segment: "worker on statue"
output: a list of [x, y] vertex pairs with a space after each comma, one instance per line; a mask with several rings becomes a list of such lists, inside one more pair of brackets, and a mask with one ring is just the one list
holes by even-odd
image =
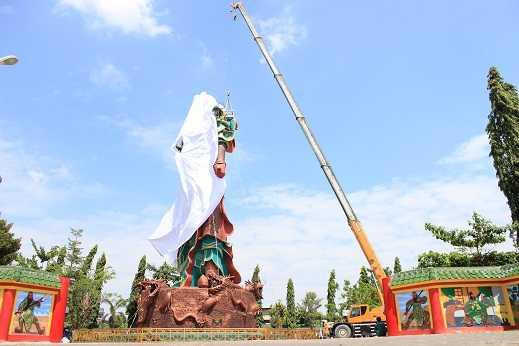
[[175, 159], [180, 179], [180, 187], [176, 202], [164, 216], [158, 228], [149, 239], [154, 247], [169, 261], [176, 261], [177, 267], [181, 275], [178, 286], [209, 287], [211, 274], [231, 276], [234, 283], [239, 283], [241, 278], [233, 263], [232, 247], [228, 242], [228, 236], [233, 233], [233, 226], [226, 214], [223, 201], [225, 186], [225, 177], [227, 169], [226, 154], [234, 152], [237, 123], [228, 101], [225, 107], [219, 105], [213, 97], [205, 93], [196, 95], [175, 143], [172, 148], [175, 153]]

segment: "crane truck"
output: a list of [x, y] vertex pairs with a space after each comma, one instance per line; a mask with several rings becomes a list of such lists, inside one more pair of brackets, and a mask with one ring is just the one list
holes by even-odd
[[[259, 48], [274, 77], [304, 134], [320, 165], [346, 217], [348, 224], [368, 262], [375, 277], [380, 300], [383, 304], [384, 300], [381, 290], [382, 282], [386, 275], [371, 244], [368, 239], [359, 220], [354, 211], [332, 169], [309, 126], [305, 117], [288, 86], [283, 75], [277, 67], [262, 38], [257, 31], [242, 2], [238, 1], [231, 4], [232, 10], [239, 12], [247, 25], [252, 36]], [[385, 322], [384, 305], [371, 309], [366, 305], [356, 305], [351, 307], [349, 315], [342, 321], [334, 324], [331, 329], [331, 335], [340, 338], [359, 336], [374, 335], [374, 326], [378, 316]]]

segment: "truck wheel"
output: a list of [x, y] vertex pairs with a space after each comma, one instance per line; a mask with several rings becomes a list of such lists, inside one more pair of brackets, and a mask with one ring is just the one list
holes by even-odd
[[348, 338], [352, 336], [352, 330], [350, 326], [344, 324], [337, 326], [334, 330], [334, 336], [337, 338]]

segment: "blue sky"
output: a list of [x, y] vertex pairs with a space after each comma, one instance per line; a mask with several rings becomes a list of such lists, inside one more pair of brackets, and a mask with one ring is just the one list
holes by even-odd
[[[177, 179], [169, 148], [190, 105], [193, 95], [205, 89], [223, 102], [225, 88], [232, 90], [232, 101], [240, 123], [237, 152], [229, 159], [227, 209], [238, 230], [232, 239], [238, 268], [246, 278], [256, 263], [262, 265], [268, 303], [283, 297], [288, 276], [294, 279], [298, 297], [310, 289], [325, 297], [326, 275], [334, 267], [340, 280], [355, 279], [364, 259], [349, 231], [318, 165], [242, 20], [233, 21], [226, 1], [191, 2], [154, 0], [109, 1], [93, 0], [22, 1], [0, 0], [1, 55], [15, 54], [21, 59], [17, 66], [0, 68], [0, 173], [5, 181], [0, 186], [0, 209], [23, 239], [26, 252], [31, 237], [46, 245], [66, 241], [69, 227], [85, 229], [85, 247], [98, 242], [118, 275], [108, 288], [126, 295], [139, 257], [145, 253], [155, 262], [161, 261], [146, 240], [175, 196]], [[389, 266], [397, 255], [409, 269], [423, 250], [446, 248], [423, 231], [423, 222], [462, 226], [475, 209], [500, 224], [510, 222], [505, 200], [497, 188], [484, 131], [489, 107], [485, 76], [490, 66], [497, 66], [506, 80], [519, 86], [517, 1], [434, 1], [328, 2], [267, 0], [262, 2], [246, 1], [247, 8], [264, 37], [335, 170], [383, 263]]]

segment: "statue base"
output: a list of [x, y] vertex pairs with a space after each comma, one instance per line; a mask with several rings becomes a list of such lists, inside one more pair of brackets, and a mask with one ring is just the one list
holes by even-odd
[[138, 303], [137, 327], [168, 328], [256, 328], [256, 316], [262, 312], [256, 301], [262, 298], [262, 289], [263, 285], [259, 282], [248, 282], [242, 287], [233, 283], [228, 277], [214, 276], [211, 281], [212, 287], [205, 288], [183, 287], [175, 288], [169, 287], [163, 280], [145, 280], [139, 284], [140, 292]]

